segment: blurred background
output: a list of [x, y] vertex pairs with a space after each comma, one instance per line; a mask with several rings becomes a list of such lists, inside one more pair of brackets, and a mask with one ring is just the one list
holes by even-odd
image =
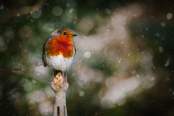
[[53, 111], [54, 99], [55, 95], [49, 84], [52, 77], [52, 68], [40, 66], [34, 67], [35, 63], [41, 61], [42, 50], [44, 42], [51, 33], [57, 29], [63, 27], [67, 27], [73, 30], [78, 36], [74, 38], [77, 52], [73, 63], [69, 70], [68, 77], [69, 87], [67, 91], [67, 108], [69, 116], [174, 116], [174, 79], [173, 75], [174, 63], [174, 19], [173, 15], [174, 11], [174, 2], [171, 0], [128, 0], [61, 0], [1, 0], [0, 3], [0, 116], [51, 116]]

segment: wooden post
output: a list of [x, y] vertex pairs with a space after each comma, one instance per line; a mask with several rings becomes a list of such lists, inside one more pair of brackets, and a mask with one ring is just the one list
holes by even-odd
[[66, 100], [66, 93], [65, 93], [69, 85], [68, 84], [65, 80], [65, 76], [64, 78], [63, 75], [59, 72], [53, 79], [51, 84], [52, 88], [55, 92], [56, 96], [55, 98], [54, 111], [53, 116], [69, 116], [67, 115]]

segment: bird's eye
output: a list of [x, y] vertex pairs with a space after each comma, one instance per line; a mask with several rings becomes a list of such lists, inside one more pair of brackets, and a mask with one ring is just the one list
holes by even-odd
[[63, 32], [64, 35], [66, 35], [66, 32]]

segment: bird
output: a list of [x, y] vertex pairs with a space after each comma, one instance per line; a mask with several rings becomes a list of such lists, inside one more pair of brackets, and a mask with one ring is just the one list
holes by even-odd
[[50, 34], [50, 35], [46, 40], [43, 46], [42, 59], [42, 60], [44, 67], [48, 66], [52, 68], [53, 68], [53, 78], [59, 72], [64, 73], [62, 72], [66, 70], [66, 75], [65, 79], [67, 82], [67, 77], [68, 69], [71, 65], [73, 61], [74, 57], [76, 53], [76, 50], [75, 45], [73, 41], [73, 37], [77, 36], [71, 29], [63, 27], [63, 28], [58, 29]]

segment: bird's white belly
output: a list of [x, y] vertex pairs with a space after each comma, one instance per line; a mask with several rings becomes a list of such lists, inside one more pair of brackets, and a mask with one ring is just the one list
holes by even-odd
[[73, 59], [73, 57], [68, 58], [64, 58], [61, 54], [56, 56], [52, 56], [48, 57], [47, 55], [46, 60], [47, 64], [52, 68], [56, 70], [64, 70], [68, 68], [68, 66], [69, 68], [72, 63]]

